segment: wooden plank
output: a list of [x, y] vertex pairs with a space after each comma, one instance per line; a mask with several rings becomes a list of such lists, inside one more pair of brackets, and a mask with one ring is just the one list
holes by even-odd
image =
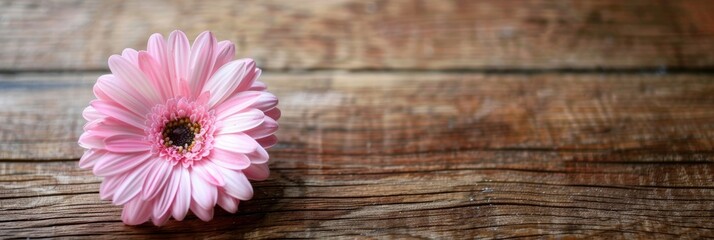
[[0, 177], [0, 238], [83, 237], [87, 238], [116, 237], [282, 238], [373, 237], [451, 238], [561, 237], [634, 238], [705, 238], [714, 236], [714, 157], [711, 140], [714, 133], [714, 83], [709, 75], [685, 74], [506, 74], [395, 72], [354, 73], [326, 71], [305, 73], [266, 73], [263, 78], [281, 100], [280, 143], [271, 150], [271, 176], [267, 181], [255, 183], [255, 199], [241, 203], [237, 215], [218, 211], [214, 221], [205, 223], [192, 216], [161, 228], [144, 225], [136, 227], [125, 226], [119, 221], [120, 208], [99, 200], [97, 191], [100, 179], [77, 167], [76, 159], [82, 154], [76, 143], [82, 123], [80, 112], [91, 98], [91, 86], [99, 73], [40, 73], [0, 74]]
[[[619, 158], [609, 153], [650, 152], [642, 161], [710, 161], [714, 131], [714, 83], [709, 75], [676, 74], [672, 75], [593, 74], [485, 74], [463, 73], [356, 73], [318, 72], [314, 73], [267, 73], [262, 78], [280, 99], [282, 111], [279, 151], [306, 154], [387, 156], [391, 155], [468, 150], [492, 150], [577, 151], [590, 152], [593, 157], [603, 153], [612, 157], [610, 161], [629, 161], [633, 159]], [[81, 111], [93, 97], [91, 87], [98, 74], [32, 74], [0, 74], [0, 159], [15, 160], [50, 159], [76, 159], [83, 153], [76, 143], [85, 121], [81, 117]], [[701, 157], [683, 159], [679, 153], [701, 153]]]
[[155, 1], [132, 0], [126, 1], [53, 1], [39, 0], [21, 1], [1, 0], [0, 5], [0, 71], [105, 69], [107, 57], [127, 47], [144, 49], [149, 34], [156, 32], [167, 34], [174, 29], [183, 29], [192, 37], [205, 30], [213, 30], [220, 39], [227, 39], [238, 43], [238, 55], [257, 59], [260, 65], [267, 69], [553, 69], [645, 68], [670, 69], [712, 68], [714, 62], [714, 16], [714, 4], [707, 0], [661, 1], [639, 0], [631, 1], [609, 0], [596, 1], [558, 0], [503, 1], [499, 0], [469, 1], [456, 0], [434, 1], [399, 0], [393, 1], [297, 1], [286, 0], [233, 2], [229, 0], [213, 1], [209, 4], [197, 0]]
[[[0, 238], [82, 237], [86, 238], [113, 237], [272, 238], [378, 237], [439, 238], [575, 237], [616, 238], [705, 238], [714, 236], [714, 176], [714, 163], [613, 163], [580, 160], [592, 158], [588, 153], [547, 152], [539, 151], [493, 151], [471, 150], [393, 155], [340, 155], [297, 153], [277, 150], [273, 152], [272, 175], [267, 181], [255, 184], [256, 194], [253, 200], [241, 202], [238, 214], [231, 214], [218, 210], [214, 221], [205, 223], [190, 214], [184, 222], [171, 222], [160, 229], [149, 224], [133, 227], [123, 225], [119, 219], [121, 208], [100, 200], [97, 191], [100, 180], [88, 171], [79, 170], [76, 161], [63, 161], [38, 164], [34, 162], [0, 162]], [[628, 157], [647, 157], [643, 154]]]

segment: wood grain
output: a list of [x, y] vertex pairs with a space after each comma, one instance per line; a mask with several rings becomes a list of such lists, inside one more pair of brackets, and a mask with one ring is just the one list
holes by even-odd
[[[477, 149], [489, 150], [602, 151], [706, 152], [712, 149], [714, 109], [714, 88], [708, 75], [677, 74], [673, 75], [585, 74], [483, 74], [461, 73], [351, 73], [320, 72], [297, 74], [269, 73], [262, 78], [280, 99], [283, 112], [279, 134], [284, 151], [325, 154], [366, 155], [402, 154]], [[59, 159], [78, 158], [82, 153], [76, 142], [84, 123], [80, 113], [93, 97], [91, 88], [98, 74], [22, 74], [0, 75], [0, 121], [4, 122], [0, 139], [0, 159]]]
[[104, 236], [144, 237], [253, 238], [397, 237], [422, 238], [592, 237], [599, 238], [700, 238], [714, 236], [714, 224], [710, 221], [714, 207], [713, 163], [665, 164], [592, 162], [577, 159], [590, 158], [589, 153], [568, 153], [533, 151], [488, 151], [474, 150], [392, 156], [341, 156], [294, 153], [278, 150], [273, 152], [272, 175], [269, 180], [255, 184], [256, 192], [254, 199], [241, 203], [238, 215], [219, 211], [213, 221], [205, 223], [192, 216], [181, 222], [173, 222], [162, 228], [145, 225], [134, 227], [125, 226], [119, 221], [120, 208], [99, 200], [97, 191], [99, 180], [88, 172], [79, 170], [74, 160], [39, 164], [28, 162], [2, 162], [0, 166], [1, 176], [0, 197], [0, 238], [78, 237], [93, 238]]
[[255, 183], [255, 199], [241, 203], [238, 215], [219, 211], [213, 222], [205, 223], [192, 216], [182, 222], [172, 222], [161, 229], [148, 225], [125, 227], [119, 220], [120, 208], [99, 200], [97, 191], [100, 179], [77, 167], [76, 160], [82, 153], [75, 143], [83, 123], [79, 113], [91, 97], [91, 87], [98, 73], [33, 73], [0, 75], [0, 118], [3, 122], [0, 147], [0, 238], [79, 237], [310, 238], [342, 237], [347, 238], [391, 237], [396, 238], [506, 238], [511, 237], [578, 238], [704, 238], [714, 236], [714, 157], [711, 140], [714, 133], [714, 95], [710, 74], [506, 74], [396, 72], [382, 73], [352, 73], [326, 71], [303, 73], [267, 73], [263, 78], [280, 98], [283, 115], [278, 135], [282, 142], [270, 150], [272, 174], [268, 181]]
[[129, 0], [98, 1], [38, 0], [21, 1], [1, 0], [0, 5], [0, 71], [106, 69], [106, 57], [128, 47], [144, 50], [149, 34], [156, 32], [166, 34], [175, 29], [182, 29], [192, 37], [205, 30], [213, 30], [220, 39], [232, 40], [238, 44], [238, 56], [255, 58], [265, 69], [420, 69], [449, 70], [472, 69], [626, 69], [636, 68], [673, 69], [711, 68], [714, 64], [714, 43], [711, 39], [714, 34], [714, 4], [707, 0], [661, 1], [640, 0], [628, 1], [611, 0], [593, 1], [566, 0], [552, 1], [541, 0], [515, 1], [488, 0], [484, 1], [447, 0], [443, 1], [392, 0], [344, 1], [297, 1], [283, 0], [234, 2], [229, 0], [213, 1], [209, 4], [195, 0], [159, 1]]

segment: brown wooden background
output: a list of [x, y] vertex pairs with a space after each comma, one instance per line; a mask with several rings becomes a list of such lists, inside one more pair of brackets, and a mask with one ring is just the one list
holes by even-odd
[[[505, 238], [512, 237], [561, 238], [714, 238], [714, 2], [706, 0], [484, 1], [341, 0], [333, 1], [89, 1], [0, 0], [0, 238], [83, 237], [308, 238], [344, 237], [349, 238]], [[184, 222], [171, 222], [164, 227], [122, 225], [119, 207], [98, 199], [99, 179], [76, 165], [82, 151], [76, 144], [83, 122], [80, 112], [93, 97], [91, 88], [97, 76], [107, 72], [106, 58], [126, 47], [143, 49], [151, 32], [166, 34], [175, 29], [185, 30], [191, 39], [204, 30], [212, 30], [218, 38], [237, 42], [238, 56], [254, 58], [265, 71], [263, 79], [281, 100], [280, 143], [270, 150], [272, 175], [267, 181], [255, 183], [255, 199], [241, 203], [237, 215], [218, 210], [215, 219], [207, 224], [190, 215]]]

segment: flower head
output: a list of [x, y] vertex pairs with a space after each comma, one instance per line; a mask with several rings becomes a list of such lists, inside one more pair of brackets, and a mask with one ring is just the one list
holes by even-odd
[[267, 85], [257, 80], [261, 72], [250, 58], [234, 60], [235, 45], [228, 41], [217, 42], [211, 32], [202, 32], [190, 46], [185, 33], [174, 30], [166, 41], [160, 33], [150, 36], [146, 52], [127, 49], [120, 55], [110, 56], [108, 63], [112, 74], [100, 76], [93, 88], [96, 97], [82, 114], [87, 121], [78, 144], [86, 150], [79, 163], [81, 168], [92, 169], [94, 174], [103, 178], [100, 188], [100, 198], [123, 206], [122, 219], [125, 224], [136, 225], [150, 220], [156, 225], [164, 225], [170, 217], [181, 221], [190, 210], [203, 221], [211, 220], [216, 203], [229, 212], [236, 212], [239, 201], [252, 199], [253, 190], [249, 180], [263, 180], [269, 176], [267, 149], [278, 141], [274, 134], [278, 127], [277, 120], [280, 116], [276, 96], [265, 91]]

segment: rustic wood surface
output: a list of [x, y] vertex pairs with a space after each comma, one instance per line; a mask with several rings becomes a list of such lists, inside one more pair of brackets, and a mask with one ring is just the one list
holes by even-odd
[[[0, 1], [0, 238], [124, 238], [128, 237], [237, 238], [516, 238], [619, 238], [634, 239], [714, 238], [714, 100], [714, 4], [706, 0], [662, 1], [403, 1], [218, 1], [203, 5], [198, 1], [82, 1]], [[106, 58], [126, 47], [141, 48], [151, 32], [167, 33], [175, 28], [185, 29], [191, 38], [204, 29], [212, 29], [219, 38], [237, 42], [240, 56], [256, 58], [266, 71], [262, 78], [281, 100], [280, 143], [271, 150], [271, 178], [255, 184], [255, 199], [242, 202], [236, 215], [218, 210], [213, 222], [203, 222], [191, 215], [181, 222], [172, 221], [164, 227], [123, 225], [119, 217], [122, 209], [98, 198], [99, 179], [76, 165], [82, 151], [76, 144], [83, 123], [81, 111], [93, 97], [91, 89], [97, 76], [106, 73]]]
[[551, 68], [698, 68], [714, 65], [714, 42], [710, 40], [714, 34], [714, 4], [709, 0], [655, 1], [651, 0], [559, 1], [541, 0], [519, 1], [488, 0], [484, 1], [456, 0], [430, 1], [401, 0], [275, 1], [211, 1], [210, 5], [198, 0], [172, 1], [131, 0], [127, 1], [55, 1], [41, 0], [13, 1], [3, 0], [0, 6], [0, 70], [46, 70], [106, 69], [106, 57], [127, 47], [144, 49], [148, 34], [156, 32], [167, 33], [177, 28], [193, 36], [207, 29], [214, 31], [219, 39], [231, 39], [238, 45], [238, 55], [253, 57], [265, 69], [436, 69]]

